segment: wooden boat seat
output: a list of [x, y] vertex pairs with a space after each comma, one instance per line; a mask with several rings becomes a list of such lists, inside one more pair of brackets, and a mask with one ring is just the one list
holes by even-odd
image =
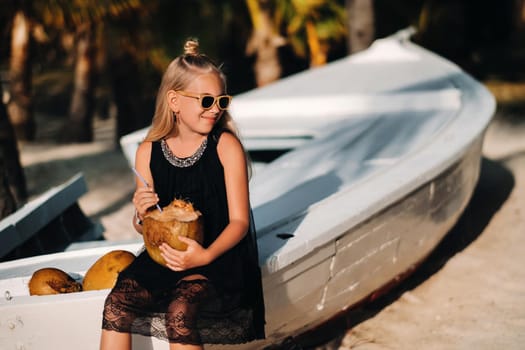
[[24, 257], [61, 251], [73, 241], [101, 239], [103, 230], [102, 225], [94, 223], [84, 215], [77, 202], [80, 197], [87, 192], [87, 185], [83, 175], [79, 173], [61, 185], [52, 188], [29, 202], [12, 214], [0, 221], [0, 262]]

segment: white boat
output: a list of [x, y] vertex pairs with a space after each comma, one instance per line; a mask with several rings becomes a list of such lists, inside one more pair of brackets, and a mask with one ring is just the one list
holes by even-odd
[[[376, 41], [368, 50], [322, 67], [297, 74], [271, 85], [236, 97], [232, 112], [240, 127], [242, 135], [253, 141], [248, 149], [267, 148], [274, 143], [281, 147], [289, 140], [299, 141], [286, 147], [294, 149], [256, 171], [251, 183], [251, 197], [257, 231], [266, 308], [267, 340], [236, 346], [235, 349], [259, 349], [316, 326], [341, 311], [351, 307], [410, 271], [429, 255], [458, 219], [470, 198], [478, 179], [483, 137], [495, 109], [494, 99], [484, 87], [453, 64], [404, 39], [391, 37]], [[106, 252], [114, 249], [139, 250], [141, 243], [100, 247], [21, 259], [0, 264], [0, 349], [93, 349], [98, 347], [103, 302], [108, 290], [48, 296], [28, 296], [27, 283], [32, 273], [41, 267], [57, 267], [80, 278], [92, 263]], [[134, 335], [134, 349], [167, 349], [166, 342]]]

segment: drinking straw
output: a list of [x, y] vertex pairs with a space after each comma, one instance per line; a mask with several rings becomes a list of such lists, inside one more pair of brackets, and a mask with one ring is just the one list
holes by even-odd
[[[147, 182], [133, 166], [132, 169], [135, 174], [141, 181], [146, 187], [150, 187], [148, 183]], [[157, 202], [156, 207], [162, 214], [162, 210], [158, 203]]]

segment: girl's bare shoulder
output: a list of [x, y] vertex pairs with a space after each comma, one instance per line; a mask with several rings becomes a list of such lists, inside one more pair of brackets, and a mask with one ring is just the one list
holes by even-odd
[[151, 152], [152, 146], [152, 142], [150, 141], [144, 141], [140, 143], [137, 149], [137, 155], [149, 154]]
[[223, 131], [225, 132], [222, 132], [218, 140], [218, 144], [217, 144], [219, 148], [242, 148], [240, 141], [237, 136], [236, 136], [231, 132], [227, 131]]
[[230, 132], [223, 132], [220, 136], [217, 145], [217, 149], [220, 156], [224, 155], [235, 154], [244, 154], [243, 148], [241, 143], [239, 139], [235, 135]]
[[135, 162], [136, 166], [138, 166], [143, 163], [148, 164], [151, 156], [152, 145], [152, 141], [143, 141], [138, 147], [136, 153]]

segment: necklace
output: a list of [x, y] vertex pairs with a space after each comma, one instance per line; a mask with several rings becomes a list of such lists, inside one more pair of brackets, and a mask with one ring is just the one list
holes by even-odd
[[195, 152], [194, 154], [188, 157], [180, 158], [173, 154], [169, 148], [166, 141], [163, 138], [161, 141], [161, 146], [164, 156], [169, 163], [176, 167], [182, 168], [189, 167], [195, 164], [202, 156], [207, 146], [207, 138], [205, 138], [203, 142]]

